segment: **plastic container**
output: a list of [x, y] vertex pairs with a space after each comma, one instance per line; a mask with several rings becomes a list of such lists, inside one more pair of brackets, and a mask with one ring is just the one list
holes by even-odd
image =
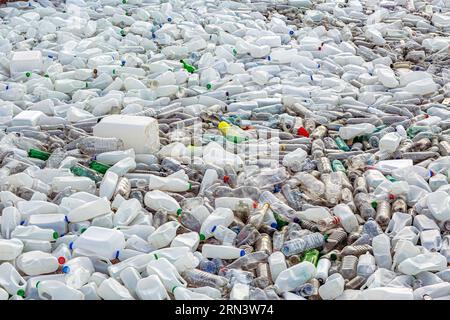
[[125, 240], [123, 235], [120, 231], [116, 230], [103, 228], [99, 227], [91, 226], [76, 239], [71, 246], [72, 249], [78, 249], [93, 253], [93, 254], [110, 259], [114, 259], [118, 256], [120, 252], [125, 246]]

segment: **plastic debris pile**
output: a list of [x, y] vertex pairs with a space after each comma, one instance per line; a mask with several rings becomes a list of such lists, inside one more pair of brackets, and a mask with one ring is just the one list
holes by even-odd
[[44, 0], [8, 3], [0, 8], [0, 164], [0, 299], [178, 299], [324, 299], [450, 299], [450, 129], [449, 90], [450, 2], [445, 0], [421, 1], [408, 0], [242, 1], [66, 0], [64, 4]]

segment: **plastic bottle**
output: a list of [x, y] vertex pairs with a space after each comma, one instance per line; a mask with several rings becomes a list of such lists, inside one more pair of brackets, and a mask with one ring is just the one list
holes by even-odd
[[309, 280], [314, 276], [316, 271], [315, 267], [312, 263], [305, 261], [307, 262], [302, 262], [283, 271], [279, 274], [275, 282], [275, 284], [281, 292], [290, 291], [296, 288]]

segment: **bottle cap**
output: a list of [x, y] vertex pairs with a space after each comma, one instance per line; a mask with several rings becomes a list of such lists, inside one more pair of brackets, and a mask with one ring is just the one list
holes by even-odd
[[221, 130], [230, 128], [230, 126], [227, 122], [223, 121], [221, 121], [218, 125], [218, 129]]
[[58, 258], [58, 263], [62, 265], [62, 263], [63, 265], [66, 261], [65, 257], [61, 256]]
[[206, 239], [205, 235], [201, 234], [199, 234], [199, 237], [201, 241], [204, 241]]
[[241, 257], [245, 255], [245, 250], [241, 250], [240, 255]]

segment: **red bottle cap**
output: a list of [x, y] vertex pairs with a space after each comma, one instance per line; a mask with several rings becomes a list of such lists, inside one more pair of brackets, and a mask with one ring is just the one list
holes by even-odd
[[58, 263], [62, 265], [63, 264], [67, 261], [66, 260], [64, 256], [63, 258], [62, 256], [58, 258]]
[[230, 177], [226, 175], [223, 177], [223, 181], [226, 183], [228, 183], [228, 182], [230, 179]]
[[300, 127], [297, 132], [297, 135], [307, 137], [309, 137], [309, 133], [308, 132], [305, 128], [301, 127]]

